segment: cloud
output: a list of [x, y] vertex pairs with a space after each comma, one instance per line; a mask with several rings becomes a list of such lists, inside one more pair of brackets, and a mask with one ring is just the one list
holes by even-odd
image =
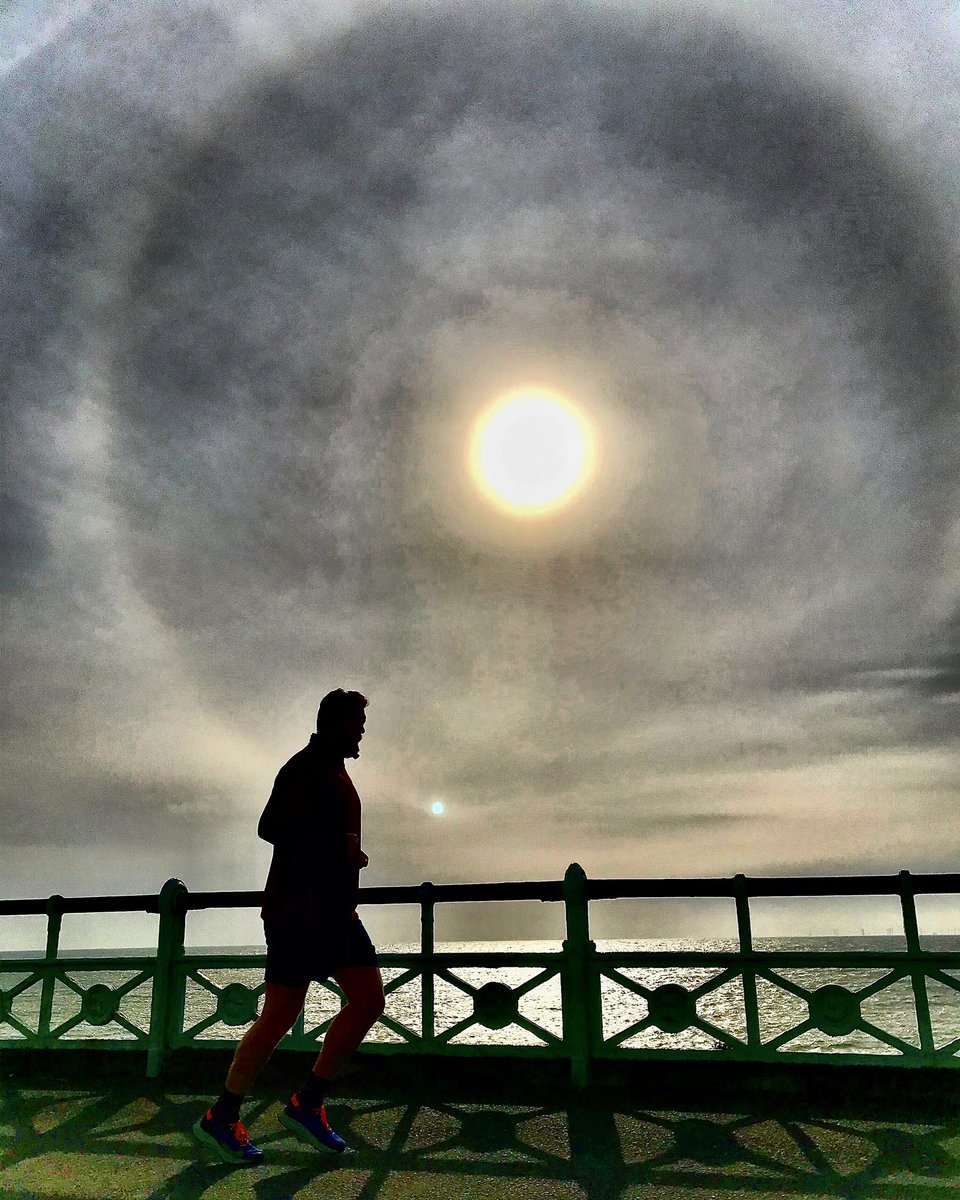
[[[450, 794], [464, 833], [523, 798], [527, 820], [554, 827], [543, 854], [563, 856], [575, 828], [617, 869], [643, 840], [678, 865], [684, 832], [695, 854], [747, 852], [738, 825], [753, 821], [757, 861], [771, 858], [784, 771], [813, 789], [838, 760], [873, 754], [869, 786], [895, 777], [889, 754], [916, 755], [909, 786], [941, 796], [957, 779], [949, 760], [923, 756], [955, 739], [957, 511], [955, 197], [940, 158], [955, 156], [949, 59], [926, 46], [923, 20], [871, 8], [857, 24], [858, 53], [844, 57], [840, 8], [824, 3], [751, 10], [563, 5], [340, 7], [320, 25], [311, 6], [173, 9], [158, 1], [137, 12], [115, 5], [38, 34], [0, 82], [12, 121], [3, 137], [4, 313], [8, 388], [6, 713], [17, 772], [34, 804], [67, 785], [79, 799], [64, 832], [43, 815], [45, 837], [79, 840], [102, 820], [131, 837], [121, 793], [178, 819], [155, 833], [183, 841], [184, 822], [203, 826], [206, 797], [248, 813], [284, 755], [301, 745], [319, 693], [342, 683], [371, 695], [371, 750], [359, 770], [378, 805], [403, 796], [395, 817], [377, 816], [405, 872], [426, 869], [401, 820], [431, 789]], [[464, 432], [480, 405], [519, 379], [536, 377], [573, 394], [598, 424], [603, 471], [591, 495], [548, 526], [517, 528], [482, 506], [461, 469]], [[470, 876], [491, 862], [458, 844], [452, 822], [445, 869]], [[900, 65], [882, 114], [873, 87], [895, 48]], [[799, 840], [826, 855], [822, 837], [796, 817]], [[52, 726], [61, 731], [51, 765], [38, 769]]]
[[[199, 783], [137, 779], [87, 768], [71, 776], [35, 774], [32, 781], [34, 790], [23, 789], [16, 798], [5, 805], [5, 840], [9, 846], [101, 846], [108, 844], [113, 854], [127, 844], [155, 841], [169, 835], [171, 823], [175, 821], [184, 840], [201, 832], [208, 837], [233, 807], [228, 790], [212, 793]], [[69, 802], [65, 803], [60, 788], [68, 788]]]

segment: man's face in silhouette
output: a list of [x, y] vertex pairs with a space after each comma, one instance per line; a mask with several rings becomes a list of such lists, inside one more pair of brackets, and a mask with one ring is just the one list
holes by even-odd
[[333, 740], [338, 753], [342, 753], [344, 758], [359, 758], [359, 744], [362, 739], [365, 727], [365, 713], [362, 709], [345, 716], [333, 731]]

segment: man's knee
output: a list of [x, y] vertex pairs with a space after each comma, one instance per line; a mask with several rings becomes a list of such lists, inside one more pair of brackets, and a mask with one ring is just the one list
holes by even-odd
[[367, 1010], [367, 1015], [376, 1021], [385, 1012], [385, 996], [382, 988], [370, 994]]
[[354, 1018], [362, 1019], [371, 1027], [385, 1011], [385, 1000], [382, 993], [369, 992], [371, 993], [353, 993], [348, 1000], [347, 1007]]
[[285, 1033], [294, 1025], [303, 1007], [306, 989], [300, 995], [300, 989], [284, 989], [280, 991], [273, 985], [268, 985], [265, 1002], [259, 1018], [259, 1023], [265, 1028], [278, 1029]]
[[289, 1010], [265, 1009], [259, 1020], [259, 1024], [265, 1033], [273, 1033], [282, 1037], [293, 1027], [300, 1012], [295, 1013]]
[[381, 985], [377, 983], [369, 986], [353, 988], [347, 995], [347, 1002], [352, 1012], [367, 1019], [372, 1025], [383, 1013], [385, 1009], [385, 996]]
[[287, 1019], [285, 1015], [272, 1011], [265, 1010], [250, 1028], [248, 1034], [252, 1036], [258, 1044], [276, 1046], [293, 1026], [295, 1019]]

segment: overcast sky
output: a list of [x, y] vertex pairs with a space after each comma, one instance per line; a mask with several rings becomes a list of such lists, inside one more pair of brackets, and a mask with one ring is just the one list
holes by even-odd
[[[255, 827], [278, 767], [307, 741], [321, 695], [339, 685], [368, 695], [368, 732], [352, 772], [364, 802], [365, 884], [557, 878], [575, 860], [593, 877], [956, 871], [960, 813], [960, 519], [957, 386], [960, 337], [960, 22], [942, 2], [610, 3], [147, 3], [12, 5], [0, 15], [0, 392], [4, 399], [2, 887], [4, 896], [154, 891], [171, 875], [195, 889], [261, 887], [270, 856]], [[519, 522], [484, 503], [463, 467], [469, 424], [501, 392], [532, 379], [565, 391], [596, 427], [600, 470], [581, 498], [554, 516]]]

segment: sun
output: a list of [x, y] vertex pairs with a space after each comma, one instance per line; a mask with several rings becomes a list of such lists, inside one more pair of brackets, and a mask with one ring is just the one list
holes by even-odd
[[567, 506], [584, 488], [594, 474], [596, 451], [593, 427], [568, 397], [548, 387], [526, 386], [512, 390], [495, 400], [474, 423], [469, 442], [468, 457], [471, 477], [481, 494], [496, 507], [515, 517], [542, 517]]

